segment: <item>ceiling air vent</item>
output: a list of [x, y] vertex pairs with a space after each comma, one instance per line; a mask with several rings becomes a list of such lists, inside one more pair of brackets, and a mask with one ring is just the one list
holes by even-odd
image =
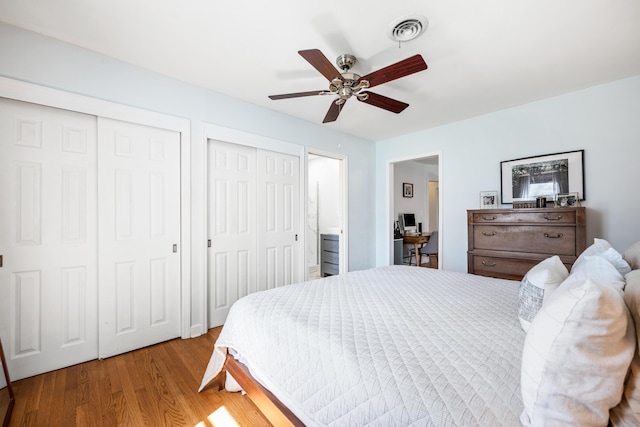
[[410, 41], [420, 36], [428, 28], [428, 20], [423, 16], [406, 16], [395, 20], [389, 25], [388, 36], [393, 40], [399, 42], [405, 42]]

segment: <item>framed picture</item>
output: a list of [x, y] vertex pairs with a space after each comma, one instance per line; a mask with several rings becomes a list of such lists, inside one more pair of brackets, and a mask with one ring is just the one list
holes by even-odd
[[485, 209], [494, 209], [498, 208], [498, 191], [480, 191], [480, 208]]
[[569, 193], [565, 194], [555, 194], [555, 207], [575, 207], [580, 206], [579, 197], [579, 193]]
[[518, 159], [501, 162], [501, 197], [502, 203], [511, 203], [515, 201], [525, 201], [534, 200], [540, 196], [546, 197], [548, 202], [555, 201], [555, 194], [561, 194], [578, 193], [584, 201], [585, 196], [584, 181], [584, 150], [573, 151]]
[[413, 198], [413, 184], [409, 183], [403, 183], [403, 197]]

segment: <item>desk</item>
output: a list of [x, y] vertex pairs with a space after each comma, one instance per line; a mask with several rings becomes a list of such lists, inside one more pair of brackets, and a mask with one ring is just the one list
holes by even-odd
[[429, 239], [430, 233], [426, 233], [419, 235], [405, 235], [403, 238], [403, 242], [406, 244], [414, 244], [416, 261], [416, 265], [418, 266], [419, 249], [423, 244], [427, 243]]

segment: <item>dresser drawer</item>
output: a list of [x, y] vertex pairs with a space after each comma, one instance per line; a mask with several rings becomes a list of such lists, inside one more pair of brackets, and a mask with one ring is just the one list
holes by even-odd
[[517, 259], [503, 258], [484, 256], [471, 256], [471, 264], [473, 267], [473, 274], [492, 277], [516, 280], [520, 280], [533, 267], [540, 261], [527, 259]]
[[338, 252], [339, 250], [339, 243], [337, 239], [336, 240], [323, 238], [322, 243], [322, 251]]
[[543, 224], [576, 224], [576, 211], [556, 210], [552, 210], [540, 211], [514, 210], [504, 210], [504, 212], [496, 212], [495, 210], [485, 213], [481, 212], [473, 213], [472, 223], [523, 223], [527, 222]]
[[537, 253], [555, 255], [576, 255], [576, 232], [575, 227], [567, 226], [538, 226], [478, 225], [473, 228], [473, 249], [482, 249], [502, 251]]
[[339, 263], [339, 256], [338, 252], [334, 252], [324, 251], [322, 255], [322, 261], [330, 263], [337, 264]]
[[322, 275], [323, 277], [329, 275], [335, 275], [339, 274], [339, 268], [338, 264], [334, 264], [326, 262], [323, 262], [321, 267]]

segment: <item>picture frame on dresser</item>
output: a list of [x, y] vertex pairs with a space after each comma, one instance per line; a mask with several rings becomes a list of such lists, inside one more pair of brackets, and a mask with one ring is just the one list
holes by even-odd
[[498, 208], [498, 191], [480, 191], [480, 209], [494, 209]]
[[514, 200], [534, 200], [538, 197], [543, 196], [547, 198], [547, 202], [555, 202], [555, 194], [561, 194], [578, 193], [583, 201], [585, 197], [584, 178], [584, 150], [572, 151], [545, 155], [528, 157], [501, 162], [501, 199], [504, 204], [513, 203]]
[[575, 207], [580, 206], [580, 199], [578, 193], [570, 193], [566, 194], [555, 194], [554, 207]]

